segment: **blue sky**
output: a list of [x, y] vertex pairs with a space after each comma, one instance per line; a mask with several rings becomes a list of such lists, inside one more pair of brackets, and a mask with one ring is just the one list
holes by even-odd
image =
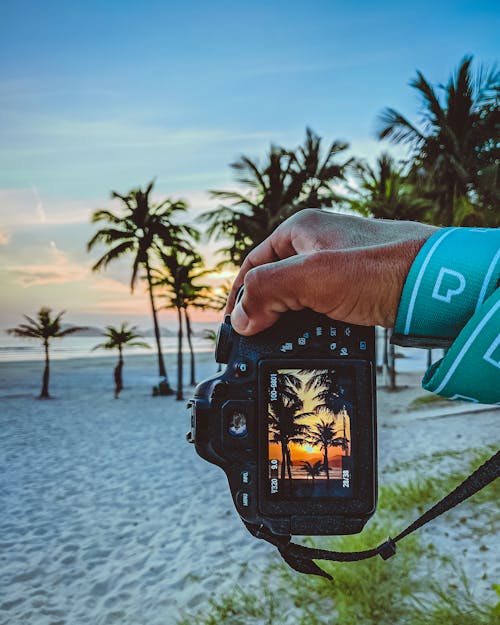
[[[111, 188], [124, 192], [157, 176], [156, 193], [188, 198], [197, 213], [211, 205], [205, 190], [233, 184], [228, 164], [243, 153], [259, 158], [273, 141], [294, 148], [302, 139], [307, 124], [328, 141], [339, 138], [349, 141], [355, 154], [372, 158], [384, 148], [374, 138], [377, 115], [388, 105], [416, 118], [418, 102], [408, 84], [418, 67], [432, 83], [445, 82], [464, 54], [472, 53], [479, 62], [490, 63], [497, 61], [500, 11], [496, 2], [422, 2], [418, 3], [310, 1], [242, 2], [99, 1], [82, 2], [3, 0], [0, 17], [0, 253], [18, 273], [0, 273], [0, 282], [12, 292], [10, 314], [22, 306], [36, 306], [41, 294], [18, 282], [22, 266], [32, 267], [34, 254], [45, 268], [53, 262], [54, 245], [75, 268], [89, 261], [79, 241], [86, 241], [91, 231], [88, 221], [91, 210], [107, 203]], [[63, 283], [54, 283], [48, 294], [63, 303]], [[120, 282], [119, 272], [109, 275]]]

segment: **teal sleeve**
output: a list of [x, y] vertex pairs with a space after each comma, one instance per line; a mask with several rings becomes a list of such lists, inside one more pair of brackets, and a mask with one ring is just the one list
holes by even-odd
[[435, 340], [447, 341], [451, 346], [444, 358], [433, 364], [424, 377], [423, 386], [428, 390], [447, 397], [483, 403], [500, 403], [500, 229], [445, 228], [432, 235], [419, 252], [410, 270], [403, 291], [395, 325], [395, 336], [412, 338], [412, 344], [423, 347], [436, 345]]

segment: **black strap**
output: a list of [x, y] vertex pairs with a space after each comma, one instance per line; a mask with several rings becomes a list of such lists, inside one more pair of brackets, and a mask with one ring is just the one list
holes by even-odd
[[245, 523], [246, 527], [254, 536], [265, 540], [276, 546], [284, 560], [295, 570], [304, 573], [319, 575], [331, 579], [333, 578], [312, 561], [316, 559], [342, 562], [363, 560], [379, 555], [385, 560], [396, 554], [396, 543], [435, 518], [467, 499], [500, 476], [500, 452], [497, 452], [467, 478], [455, 489], [417, 519], [394, 538], [390, 538], [374, 549], [356, 552], [338, 552], [302, 546], [291, 542], [291, 535], [286, 536], [274, 534], [263, 525], [259, 526]]

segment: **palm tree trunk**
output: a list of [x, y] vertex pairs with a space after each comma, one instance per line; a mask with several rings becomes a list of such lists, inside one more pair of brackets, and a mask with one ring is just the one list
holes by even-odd
[[390, 379], [389, 390], [396, 390], [396, 367], [395, 348], [394, 344], [390, 343], [389, 346], [389, 350], [390, 368], [389, 366]]
[[183, 365], [182, 342], [183, 335], [182, 328], [182, 310], [180, 306], [177, 306], [178, 318], [178, 343], [177, 366], [177, 389], [176, 400], [183, 400]]
[[329, 475], [329, 471], [328, 452], [328, 447], [326, 444], [324, 447], [324, 466], [326, 473], [327, 477], [327, 481], [328, 483], [330, 478]]
[[160, 332], [154, 300], [153, 291], [151, 271], [148, 260], [145, 264], [147, 273], [148, 289], [152, 313], [153, 317], [155, 337], [157, 346], [159, 373], [160, 378], [164, 380], [169, 388], [170, 388], [169, 382], [161, 348], [161, 341]]
[[39, 398], [49, 398], [49, 376], [50, 372], [49, 359], [49, 344], [48, 339], [44, 339], [45, 362], [45, 366], [43, 376], [43, 381], [41, 393]]
[[184, 312], [186, 324], [186, 331], [187, 337], [190, 353], [190, 385], [192, 386], [196, 385], [195, 376], [195, 357], [191, 338], [192, 336], [192, 330], [190, 320], [188, 313], [187, 308], [184, 308]]
[[117, 366], [116, 365], [114, 373], [115, 387], [115, 399], [118, 399], [120, 393], [123, 388], [122, 374], [123, 366], [123, 360], [122, 349], [121, 345], [118, 346], [119, 352], [119, 358]]
[[427, 368], [430, 368], [432, 365], [432, 349], [428, 349], [427, 352]]
[[384, 343], [383, 352], [383, 363], [384, 381], [387, 386], [389, 382], [389, 367], [388, 344], [388, 329], [384, 327], [384, 335], [383, 339]]
[[286, 451], [286, 445], [282, 440], [281, 444], [282, 450], [282, 458], [281, 475], [281, 479], [284, 480], [285, 479], [286, 463], [286, 456], [287, 458]]
[[288, 447], [288, 445], [286, 449], [287, 459], [287, 471], [289, 480], [292, 480], [291, 469], [292, 464], [291, 461], [290, 451]]

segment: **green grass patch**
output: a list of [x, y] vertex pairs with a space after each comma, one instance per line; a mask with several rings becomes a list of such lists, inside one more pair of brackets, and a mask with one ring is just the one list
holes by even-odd
[[433, 394], [429, 394], [427, 395], [423, 395], [416, 398], [411, 402], [410, 407], [412, 409], [420, 408], [421, 407], [425, 407], [429, 405], [448, 403], [453, 400]]
[[[432, 560], [427, 574], [422, 575], [421, 559], [424, 550], [416, 533], [404, 539], [399, 548], [397, 556], [385, 562], [380, 558], [352, 563], [338, 563], [319, 561], [319, 565], [333, 576], [333, 581], [296, 573], [283, 564], [270, 566], [256, 586], [243, 588], [235, 585], [233, 591], [209, 602], [205, 610], [190, 614], [178, 621], [178, 625], [341, 625], [348, 623], [366, 625], [499, 625], [500, 603], [490, 605], [480, 605], [472, 596], [465, 573], [458, 575], [458, 583], [451, 584], [449, 580], [457, 577], [449, 558], [440, 556], [432, 545], [428, 546], [424, 557]], [[415, 519], [415, 512], [429, 508], [456, 486], [495, 452], [495, 448], [490, 447], [473, 453], [472, 458], [461, 471], [445, 476], [429, 476], [423, 479], [381, 488], [377, 518], [359, 535], [318, 539], [319, 547], [340, 551], [357, 551], [374, 547], [398, 531], [395, 525], [405, 525]], [[471, 498], [472, 503], [495, 501], [500, 497], [500, 479]], [[490, 510], [484, 525], [490, 527], [493, 536], [493, 523], [489, 524], [489, 516], [494, 513]], [[316, 544], [312, 538], [306, 538], [301, 541], [308, 545]], [[500, 585], [494, 589], [500, 594]]]

